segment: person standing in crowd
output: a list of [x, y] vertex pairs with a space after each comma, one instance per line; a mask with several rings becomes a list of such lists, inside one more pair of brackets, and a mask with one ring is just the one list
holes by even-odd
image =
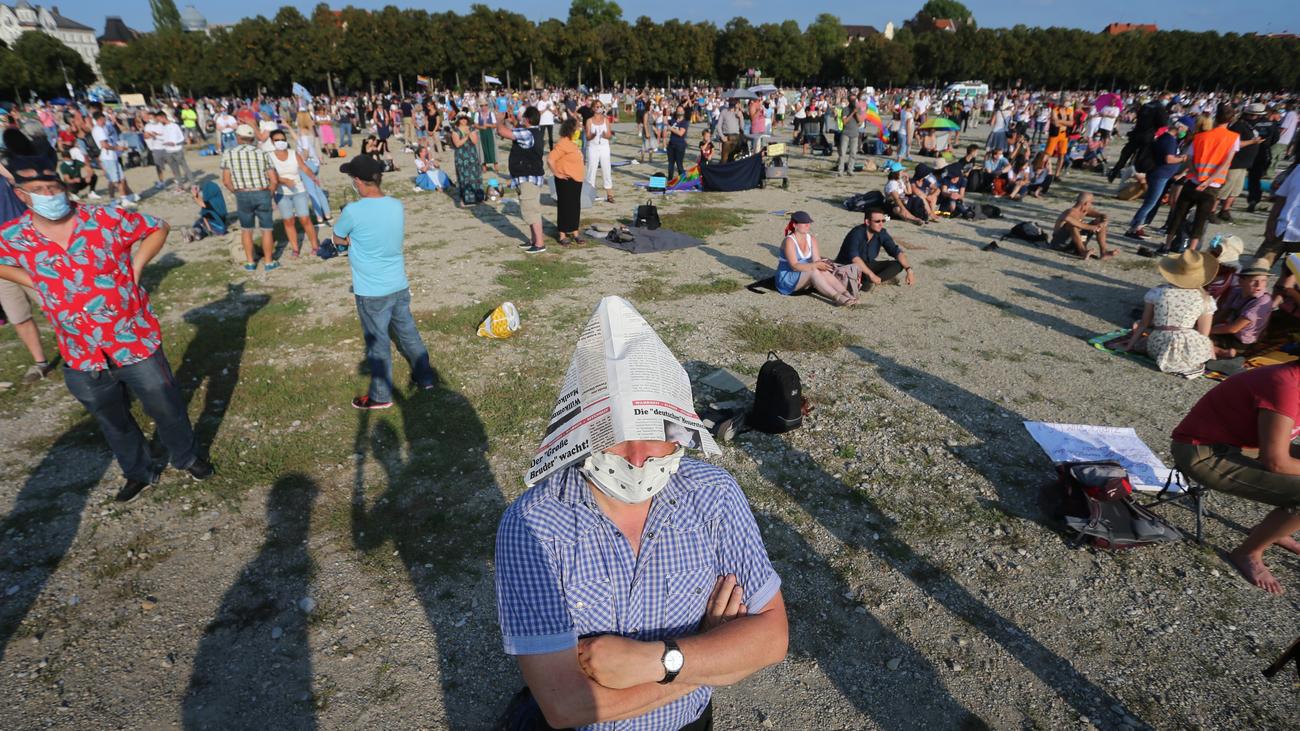
[[19, 159], [12, 164], [17, 194], [30, 211], [0, 227], [0, 278], [38, 291], [44, 311], [55, 330], [64, 364], [64, 382], [70, 392], [95, 418], [127, 480], [115, 497], [120, 502], [130, 502], [159, 478], [161, 471], [152, 461], [147, 442], [130, 411], [133, 398], [157, 424], [157, 434], [175, 467], [202, 481], [214, 473], [212, 466], [202, 457], [186, 411], [184, 400], [161, 345], [161, 328], [149, 304], [148, 294], [138, 285], [142, 271], [164, 246], [169, 228], [164, 221], [116, 207], [72, 204], [50, 161], [38, 158]]
[[1048, 158], [1056, 161], [1053, 175], [1055, 180], [1061, 178], [1067, 166], [1069, 147], [1069, 133], [1074, 123], [1074, 107], [1068, 103], [1062, 94], [1057, 105], [1053, 108], [1048, 131], [1048, 140], [1046, 151]]
[[236, 144], [234, 131], [238, 125], [238, 120], [223, 107], [215, 119], [215, 127], [219, 136], [220, 150], [223, 153], [232, 147]]
[[272, 134], [273, 152], [269, 155], [276, 174], [278, 191], [280, 195], [279, 206], [286, 236], [293, 256], [297, 258], [301, 252], [295, 222], [301, 225], [311, 246], [309, 251], [314, 252], [319, 246], [317, 230], [310, 217], [310, 204], [305, 179], [312, 179], [319, 187], [320, 183], [300, 153], [290, 148], [285, 131], [278, 130]]
[[1279, 254], [1300, 252], [1300, 175], [1294, 169], [1277, 189], [1272, 191], [1272, 204], [1265, 227], [1264, 240], [1256, 253], [1256, 257], [1270, 267]]
[[866, 112], [865, 107], [858, 107], [855, 96], [850, 96], [843, 112], [843, 128], [841, 132], [835, 176], [854, 175], [856, 156], [861, 144], [861, 128], [866, 119]]
[[474, 123], [478, 131], [479, 139], [477, 150], [481, 157], [482, 171], [487, 172], [489, 167], [494, 174], [498, 171], [497, 148], [494, 133], [499, 121], [505, 122], [504, 117], [498, 118], [498, 114], [491, 110], [487, 102], [483, 101], [479, 104], [478, 109], [474, 116]]
[[560, 125], [560, 138], [549, 154], [548, 161], [554, 176], [557, 203], [556, 226], [558, 231], [557, 242], [563, 246], [575, 241], [580, 225], [581, 201], [585, 176], [582, 154], [571, 138], [577, 127], [577, 120], [570, 116]]
[[125, 146], [121, 144], [116, 126], [107, 121], [103, 112], [98, 110], [93, 116], [92, 138], [99, 150], [99, 162], [108, 184], [108, 196], [115, 199], [115, 205], [126, 208], [134, 208], [140, 196], [133, 193], [125, 178], [124, 171], [119, 158], [119, 153], [125, 150]]
[[1154, 218], [1156, 210], [1167, 187], [1174, 175], [1188, 159], [1188, 155], [1180, 151], [1180, 141], [1188, 132], [1190, 118], [1170, 119], [1167, 128], [1154, 138], [1149, 148], [1153, 166], [1146, 174], [1146, 195], [1134, 216], [1125, 235], [1130, 238], [1145, 241], [1148, 237], [1144, 229]]
[[508, 168], [512, 179], [510, 184], [518, 191], [521, 215], [530, 232], [530, 241], [522, 244], [527, 254], [545, 253], [546, 249], [542, 234], [542, 222], [540, 194], [544, 179], [544, 167], [540, 141], [539, 114], [535, 108], [527, 107], [519, 119], [520, 126], [511, 128], [508, 117], [501, 117], [496, 130], [501, 137], [512, 141], [508, 159]]
[[392, 358], [390, 332], [411, 369], [412, 382], [420, 389], [433, 389], [437, 381], [426, 346], [419, 333], [410, 309], [410, 291], [404, 264], [404, 210], [401, 202], [381, 192], [383, 165], [368, 156], [359, 156], [341, 165], [339, 171], [348, 176], [360, 198], [343, 208], [333, 229], [335, 239], [348, 247], [353, 291], [366, 345], [366, 358], [370, 374], [368, 394], [352, 399], [353, 408], [368, 410], [387, 409], [393, 405]]
[[353, 144], [353, 135], [354, 123], [356, 115], [351, 101], [346, 101], [337, 107], [336, 120], [338, 131], [339, 145], [350, 149]]
[[474, 128], [470, 116], [462, 112], [456, 118], [450, 134], [450, 140], [454, 150], [454, 162], [457, 178], [458, 193], [462, 205], [475, 205], [484, 201], [484, 196], [482, 176], [483, 171], [478, 150], [479, 134]]
[[[1231, 208], [1244, 189], [1249, 170], [1253, 167], [1262, 145], [1266, 140], [1258, 135], [1252, 120], [1243, 114], [1229, 124], [1228, 129], [1239, 136], [1238, 147], [1230, 163], [1226, 182], [1217, 192], [1218, 205], [1217, 212], [1213, 218], [1224, 223], [1233, 223]], [[1264, 105], [1260, 104], [1255, 117], [1256, 122], [1262, 114]], [[1246, 112], [1251, 112], [1256, 105], [1247, 105]]]
[[200, 128], [198, 122], [198, 115], [196, 111], [189, 102], [182, 102], [179, 112], [180, 125], [183, 129], [183, 136], [186, 141], [193, 143], [196, 139], [200, 139], [206, 142], [206, 135]]
[[1165, 242], [1159, 253], [1168, 253], [1181, 232], [1184, 219], [1191, 209], [1195, 207], [1195, 217], [1187, 248], [1196, 249], [1216, 205], [1218, 191], [1226, 182], [1231, 162], [1239, 147], [1239, 135], [1228, 128], [1235, 120], [1235, 113], [1228, 104], [1220, 104], [1215, 115], [1215, 125], [1212, 129], [1196, 134], [1192, 142], [1192, 168], [1186, 178], [1171, 211]]
[[1115, 165], [1107, 175], [1108, 181], [1113, 183], [1133, 156], [1153, 142], [1158, 130], [1165, 125], [1172, 112], [1168, 107], [1173, 94], [1166, 91], [1159, 96], [1150, 100], [1141, 106], [1137, 113], [1134, 127], [1128, 132], [1127, 140]]
[[245, 123], [236, 128], [237, 145], [222, 155], [221, 164], [223, 185], [235, 195], [237, 214], [240, 222], [242, 243], [246, 258], [244, 269], [250, 272], [257, 270], [253, 252], [253, 233], [255, 225], [261, 229], [264, 270], [268, 272], [280, 267], [274, 259], [272, 192], [279, 184], [275, 168], [266, 152], [253, 145], [255, 131]]
[[[161, 128], [160, 143], [160, 149], [154, 153], [161, 156], [161, 162], [170, 167], [177, 192], [184, 192], [192, 176], [184, 154], [185, 135], [180, 126], [168, 118], [164, 112], [160, 111], [156, 114], [157, 126]], [[161, 164], [157, 164], [160, 184], [162, 181]]]
[[592, 115], [585, 123], [584, 135], [586, 140], [586, 182], [594, 187], [598, 168], [601, 173], [607, 202], [615, 203], [612, 193], [611, 158], [611, 142], [613, 135], [613, 124], [606, 115], [603, 103], [598, 100], [592, 105]]
[[732, 160], [738, 147], [742, 123], [736, 100], [731, 100], [726, 103], [720, 114], [718, 126], [721, 140], [721, 162], [726, 163]]
[[1262, 103], [1252, 103], [1246, 107], [1246, 118], [1253, 128], [1260, 142], [1259, 149], [1252, 164], [1247, 171], [1247, 212], [1254, 213], [1263, 196], [1263, 180], [1267, 175], [1273, 164], [1273, 150], [1280, 137], [1280, 115], [1276, 109], [1268, 109]]
[[689, 132], [689, 118], [684, 106], [677, 106], [672, 115], [668, 130], [668, 142], [666, 148], [668, 159], [667, 177], [671, 180], [675, 176], [685, 177], [684, 163], [687, 147], [686, 139]]

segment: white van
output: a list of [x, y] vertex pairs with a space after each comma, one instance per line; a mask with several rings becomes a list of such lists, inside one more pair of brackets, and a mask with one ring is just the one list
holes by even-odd
[[987, 97], [989, 93], [989, 88], [987, 84], [979, 81], [964, 81], [948, 85], [943, 91], [941, 96], [943, 99], [956, 98], [964, 98]]

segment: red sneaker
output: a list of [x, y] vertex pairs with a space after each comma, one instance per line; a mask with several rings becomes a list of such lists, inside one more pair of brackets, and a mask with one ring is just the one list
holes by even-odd
[[353, 407], [358, 409], [377, 410], [390, 408], [393, 404], [391, 401], [387, 402], [372, 401], [367, 394], [354, 398], [351, 403]]

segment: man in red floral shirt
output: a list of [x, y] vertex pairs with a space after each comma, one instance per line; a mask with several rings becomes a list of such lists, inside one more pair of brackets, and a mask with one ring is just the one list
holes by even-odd
[[145, 438], [130, 412], [129, 392], [156, 423], [158, 436], [168, 451], [172, 465], [201, 480], [213, 474], [213, 468], [200, 454], [180, 390], [162, 349], [160, 325], [149, 307], [148, 294], [137, 284], [142, 269], [163, 247], [169, 228], [164, 221], [116, 207], [70, 204], [63, 182], [48, 161], [38, 158], [19, 158], [11, 166], [17, 194], [30, 211], [0, 227], [0, 277], [36, 290], [57, 336], [67, 388], [96, 419], [127, 480], [116, 499], [126, 503], [159, 478], [160, 469], [153, 464]]

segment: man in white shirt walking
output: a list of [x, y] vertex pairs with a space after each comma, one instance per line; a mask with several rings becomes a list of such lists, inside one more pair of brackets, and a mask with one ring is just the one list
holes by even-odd
[[117, 128], [108, 121], [101, 110], [93, 115], [92, 137], [99, 150], [99, 162], [108, 182], [107, 186], [110, 197], [117, 197], [115, 204], [121, 207], [134, 208], [139, 196], [131, 191], [125, 178], [124, 171], [119, 158], [119, 153], [128, 149], [121, 142]]

